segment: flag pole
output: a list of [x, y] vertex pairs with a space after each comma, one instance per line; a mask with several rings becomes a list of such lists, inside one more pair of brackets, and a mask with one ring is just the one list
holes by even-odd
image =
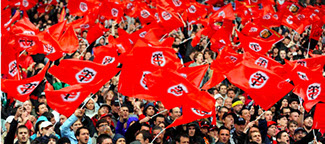
[[151, 119], [160, 114], [167, 111], [167, 109], [166, 109], [162, 111], [161, 111], [158, 113], [150, 117]]
[[[311, 39], [309, 34], [309, 40], [307, 52], [305, 56], [306, 59], [306, 55], [307, 57], [309, 52], [310, 46]], [[310, 27], [312, 30], [312, 25]], [[310, 33], [311, 35], [311, 32]]]
[[160, 132], [159, 131], [158, 135], [156, 135], [152, 141], [149, 143], [153, 143], [157, 138], [161, 133], [162, 135], [162, 131], [163, 132], [167, 129], [165, 128]]
[[184, 26], [184, 27], [188, 27], [187, 26], [181, 15], [177, 12], [178, 15], [182, 21], [182, 22]]
[[[263, 116], [266, 111], [263, 112], [263, 113], [258, 116], [260, 117], [258, 117], [253, 121], [255, 122], [259, 120], [262, 116], [262, 114]], [[246, 132], [250, 129], [246, 129], [244, 133], [248, 133]]]
[[24, 49], [19, 55], [19, 58], [25, 51], [26, 53], [26, 49]]
[[162, 38], [158, 41], [160, 42], [167, 36], [167, 32], [166, 34], [162, 36]]

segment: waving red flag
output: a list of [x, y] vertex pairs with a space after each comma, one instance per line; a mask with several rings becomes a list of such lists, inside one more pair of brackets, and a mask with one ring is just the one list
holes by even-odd
[[270, 50], [273, 44], [277, 43], [278, 41], [273, 40], [267, 41], [263, 39], [259, 38], [257, 38], [246, 36], [245, 35], [241, 33], [236, 30], [240, 41], [242, 46], [246, 52], [247, 51], [254, 53], [258, 53], [263, 55], [264, 54]]
[[310, 38], [318, 41], [323, 32], [322, 25], [322, 23], [320, 22], [316, 23], [318, 22], [316, 22], [312, 24], [312, 30], [311, 28]]
[[[155, 96], [157, 96], [158, 101], [161, 101], [164, 105], [166, 109], [171, 109], [175, 107], [187, 106], [196, 107], [200, 107], [201, 105], [203, 111], [207, 111], [211, 110], [211, 105], [206, 105], [206, 101], [204, 101], [205, 97], [206, 96], [202, 95], [201, 91], [193, 85], [187, 80], [182, 76], [176, 73], [170, 71], [166, 69], [160, 69], [148, 75], [148, 86], [151, 94]], [[202, 96], [202, 101], [197, 99], [200, 98], [201, 100], [201, 96]]]
[[94, 62], [105, 65], [109, 65], [108, 64], [117, 66], [118, 62], [118, 58], [117, 49], [112, 47], [112, 45], [107, 45], [109, 46], [100, 46], [93, 49], [94, 55], [95, 59], [94, 57]]
[[14, 26], [12, 26], [12, 32], [16, 34], [20, 33], [29, 34], [35, 35], [39, 33], [39, 29], [32, 23], [30, 21], [27, 17], [23, 17], [23, 18], [16, 22]]
[[152, 9], [148, 6], [142, 3], [139, 3], [138, 6], [137, 13], [138, 11], [138, 16], [140, 21], [143, 25], [149, 23], [153, 21], [155, 21], [155, 15], [154, 17], [155, 12], [154, 9]]
[[277, 42], [281, 41], [284, 37], [283, 36], [279, 34], [275, 31], [263, 25], [259, 25], [252, 23], [247, 23], [243, 29], [242, 29], [241, 33], [247, 36], [253, 37], [257, 37], [263, 39], [267, 41], [273, 41]]
[[31, 94], [34, 90], [40, 83], [43, 79], [47, 70], [48, 66], [49, 68], [49, 63], [47, 63], [45, 67], [36, 75], [26, 79], [21, 80], [5, 79], [1, 79], [1, 90], [7, 93], [9, 97], [12, 97], [20, 101], [24, 102], [29, 99], [29, 94]]
[[319, 65], [316, 67], [312, 68], [308, 68], [300, 65], [296, 65], [292, 70], [290, 74], [290, 79], [295, 83], [293, 84], [298, 85], [310, 80], [311, 80], [312, 77], [321, 77], [322, 75], [323, 66]]
[[82, 19], [80, 19], [76, 20], [68, 24], [67, 26], [71, 26], [75, 29], [79, 28], [84, 29], [88, 29], [93, 25], [95, 24], [95, 21], [91, 20], [89, 15], [84, 16]]
[[118, 85], [118, 91], [122, 94], [130, 97], [134, 97], [142, 99], [151, 100], [157, 100], [156, 96], [152, 95], [151, 94], [149, 90], [150, 90], [147, 83], [148, 82], [147, 78], [148, 74], [152, 73], [152, 72], [156, 69], [151, 67], [147, 67], [138, 62], [137, 62], [135, 58], [131, 56], [128, 56], [126, 60], [126, 61], [123, 62], [123, 66], [121, 70], [121, 73]]
[[235, 20], [235, 17], [233, 9], [231, 3], [227, 4], [227, 5], [220, 8], [220, 9], [210, 16], [211, 19], [222, 19]]
[[[1, 74], [5, 74], [2, 76], [5, 77], [8, 79], [14, 79], [18, 80], [19, 78], [19, 72], [17, 60], [17, 53], [10, 44], [6, 44], [5, 45], [3, 40], [3, 44], [6, 46], [1, 49], [2, 54], [1, 61]], [[3, 38], [4, 36], [0, 37]]]
[[158, 4], [164, 7], [169, 7], [176, 11], [178, 11], [182, 13], [187, 7], [188, 1], [189, 0], [160, 0]]
[[97, 84], [107, 77], [112, 78], [118, 71], [118, 69], [113, 66], [107, 66], [99, 64], [89, 61], [70, 59], [65, 59], [67, 60], [62, 60], [59, 65], [60, 66], [54, 66], [49, 69], [49, 72], [62, 81], [69, 84], [69, 85], [86, 83], [89, 84]]
[[307, 112], [309, 112], [315, 104], [316, 104], [321, 101], [321, 102], [325, 102], [325, 93], [324, 88], [325, 90], [325, 83], [324, 85], [325, 78], [320, 76], [318, 77], [309, 77], [310, 80], [308, 81], [303, 81], [305, 82], [298, 85], [297, 85], [293, 91], [293, 93], [294, 93], [303, 99], [304, 101], [303, 105]]
[[294, 64], [296, 65], [300, 65], [305, 67], [312, 68], [317, 67], [319, 65], [324, 66], [325, 62], [325, 56], [320, 56], [318, 57], [309, 58], [305, 59], [301, 59], [293, 61]]
[[49, 28], [48, 29], [49, 32], [53, 37], [54, 38], [57, 40], [59, 40], [63, 33], [66, 29], [66, 20], [62, 21], [57, 23], [58, 24], [53, 25]]
[[123, 5], [116, 1], [117, 2], [110, 2], [107, 1], [103, 2], [99, 10], [99, 14], [106, 17], [107, 19], [111, 19], [116, 20], [117, 23], [119, 23], [124, 14], [123, 11]]
[[17, 46], [13, 47], [19, 52], [23, 50], [33, 50], [38, 49], [39, 45], [40, 45], [39, 38], [38, 36], [29, 34], [24, 34], [20, 33], [22, 34], [16, 34], [15, 37], [15, 45]]
[[232, 70], [226, 74], [229, 81], [233, 84], [246, 92], [251, 96], [253, 100], [265, 110], [267, 110], [278, 101], [293, 89], [293, 86], [284, 79], [271, 71], [261, 67], [249, 62], [243, 61]]
[[19, 1], [18, 5], [16, 5], [17, 3], [14, 5], [17, 6], [19, 6], [20, 10], [22, 10], [26, 11], [34, 7], [38, 2], [38, 0], [19, 0]]
[[203, 111], [199, 108], [201, 107], [186, 106], [182, 107], [182, 116], [175, 120], [173, 123], [166, 127], [166, 129], [180, 125], [184, 124], [189, 123], [196, 120], [201, 119], [212, 117], [215, 117], [216, 113], [215, 114], [214, 104], [215, 100], [212, 96], [205, 92], [201, 92], [202, 96], [201, 94], [200, 101], [205, 101], [210, 103], [206, 105], [212, 106], [209, 108], [212, 108], [211, 109], [207, 111]]
[[[20, 16], [20, 12], [18, 11], [16, 11], [14, 15], [10, 18], [9, 19], [10, 13], [11, 15], [11, 10], [8, 9], [9, 10], [6, 10], [4, 14], [3, 10], [1, 16], [2, 20], [1, 25], [3, 25], [5, 29], [9, 29], [7, 28], [11, 27], [11, 24], [18, 20], [19, 20]], [[9, 15], [9, 16], [3, 15], [6, 14], [7, 11]]]
[[325, 119], [324, 114], [325, 108], [325, 104], [321, 103], [322, 104], [317, 104], [315, 110], [313, 120], [313, 124], [312, 129], [325, 129]]
[[177, 57], [174, 50], [172, 48], [168, 47], [136, 47], [133, 52], [135, 59], [137, 59], [138, 62], [144, 65], [148, 65], [152, 67], [158, 67], [169, 68], [173, 70], [176, 70], [183, 66], [180, 61]]
[[63, 52], [68, 53], [72, 53], [76, 51], [78, 49], [79, 45], [79, 41], [77, 36], [72, 26], [69, 26], [65, 32], [60, 38], [59, 41], [59, 45], [60, 45]]
[[183, 14], [187, 16], [183, 19], [186, 20], [190, 23], [193, 22], [194, 22], [199, 18], [205, 18], [205, 17], [207, 14], [207, 10], [205, 9], [205, 5], [201, 4], [197, 2], [191, 2], [189, 6]]
[[82, 16], [89, 13], [97, 6], [99, 2], [96, 0], [69, 0], [68, 7], [69, 11], [70, 9], [70, 14], [73, 15]]
[[98, 23], [96, 24], [90, 28], [87, 34], [87, 39], [89, 44], [94, 43], [92, 42], [96, 41], [101, 35], [102, 37], [106, 29], [105, 28], [102, 24]]
[[39, 49], [32, 49], [26, 50], [32, 54], [41, 53], [45, 54], [47, 58], [48, 58], [52, 61], [54, 61], [62, 57], [63, 52], [60, 45], [59, 46], [59, 42], [52, 37], [48, 32], [43, 32], [38, 35], [41, 42], [41, 43], [38, 48]]
[[199, 87], [201, 82], [209, 67], [210, 66], [206, 64], [206, 65], [197, 66], [193, 67], [184, 67], [178, 70], [179, 74], [186, 78], [187, 80], [191, 82], [194, 86]]
[[267, 13], [261, 16], [263, 17], [256, 19], [252, 20], [255, 21], [253, 22], [259, 25], [263, 25], [269, 27], [279, 27], [281, 25], [282, 15], [282, 14], [278, 12], [276, 13]]
[[45, 90], [45, 93], [48, 105], [54, 110], [55, 110], [59, 113], [64, 115], [68, 117], [73, 114], [80, 104], [89, 96], [91, 92], [95, 92], [102, 86], [97, 86], [86, 84], [77, 84], [70, 86], [66, 87], [59, 90]]
[[310, 23], [307, 18], [304, 18], [306, 17], [300, 14], [296, 15], [295, 15], [288, 13], [284, 13], [283, 16], [282, 21], [282, 25], [286, 26], [295, 30], [297, 33], [302, 34], [305, 30], [306, 28]]
[[177, 28], [185, 26], [183, 22], [174, 11], [171, 10], [160, 6], [158, 4], [157, 9], [157, 10], [159, 18], [159, 23], [161, 26], [162, 27], [168, 31], [170, 31]]

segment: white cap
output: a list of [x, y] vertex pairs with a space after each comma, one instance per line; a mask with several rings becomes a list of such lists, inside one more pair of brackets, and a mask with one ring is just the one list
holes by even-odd
[[40, 129], [45, 128], [49, 126], [50, 126], [54, 125], [50, 122], [48, 121], [43, 121], [40, 126]]
[[6, 118], [8, 119], [5, 120], [5, 123], [11, 123], [14, 118], [14, 116], [10, 116]]
[[216, 94], [215, 96], [214, 94], [214, 99], [222, 98], [224, 101], [224, 96], [223, 98], [221, 94]]

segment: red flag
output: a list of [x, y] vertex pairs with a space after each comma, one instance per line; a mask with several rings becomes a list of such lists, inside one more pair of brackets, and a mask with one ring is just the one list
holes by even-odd
[[245, 51], [249, 51], [249, 52], [262, 54], [262, 55], [266, 53], [271, 49], [272, 45], [278, 42], [279, 41], [271, 40], [267, 41], [263, 39], [259, 38], [257, 38], [246, 36], [236, 30], [237, 33], [240, 41], [241, 42], [241, 46], [243, 47]]
[[207, 10], [205, 9], [205, 5], [201, 4], [197, 2], [191, 2], [189, 7], [188, 7], [184, 13], [184, 15], [185, 15], [187, 16], [183, 19], [186, 20], [190, 23], [194, 22], [198, 19], [203, 18], [207, 15]]
[[62, 57], [64, 55], [62, 55], [63, 53], [61, 47], [58, 42], [58, 41], [53, 38], [48, 32], [43, 32], [38, 35], [41, 42], [37, 49], [28, 49], [27, 51], [31, 53], [32, 54], [41, 53], [45, 54], [47, 58], [48, 58], [52, 61], [54, 61]]
[[154, 17], [155, 12], [154, 9], [152, 9], [146, 5], [141, 3], [139, 3], [137, 13], [138, 11], [138, 16], [140, 21], [143, 25], [149, 23], [153, 21], [155, 21], [155, 15]]
[[187, 8], [188, 0], [161, 0], [157, 2], [159, 3], [158, 4], [162, 6], [163, 7], [169, 7], [176, 11], [179, 11], [181, 13]]
[[122, 94], [130, 97], [134, 97], [142, 99], [151, 100], [157, 100], [156, 96], [150, 94], [149, 88], [147, 82], [148, 82], [147, 78], [148, 74], [152, 73], [156, 68], [151, 67], [147, 67], [136, 61], [135, 57], [129, 56], [128, 55], [126, 59], [123, 63], [123, 66], [121, 70], [121, 74], [119, 80], [118, 87], [118, 91]]
[[264, 25], [268, 27], [279, 27], [281, 24], [282, 14], [278, 12], [276, 13], [267, 13], [265, 14], [260, 18], [252, 20], [255, 21], [253, 22], [259, 25]]
[[94, 43], [92, 42], [96, 41], [101, 35], [102, 37], [105, 31], [106, 30], [102, 24], [98, 23], [96, 24], [90, 28], [87, 34], [87, 39], [89, 44]]
[[25, 17], [21, 19], [17, 22], [16, 22], [14, 26], [12, 26], [12, 32], [16, 34], [20, 33], [29, 34], [35, 35], [39, 33], [39, 29], [35, 27], [35, 25], [31, 23], [29, 19], [26, 17]]
[[176, 70], [183, 66], [180, 61], [181, 60], [177, 58], [176, 53], [172, 48], [168, 47], [138, 47], [133, 50], [133, 52], [134, 56], [137, 61], [143, 65], [147, 65], [151, 67], [159, 67], [168, 68], [174, 70]]
[[94, 55], [95, 59], [94, 57], [94, 62], [105, 65], [109, 65], [108, 64], [117, 66], [118, 62], [118, 58], [117, 49], [112, 47], [112, 45], [107, 45], [109, 46], [100, 46], [93, 49]]
[[177, 28], [185, 26], [182, 20], [178, 17], [176, 13], [169, 9], [161, 7], [162, 6], [157, 5], [157, 10], [159, 18], [159, 21], [158, 21], [161, 26], [162, 27], [168, 31], [170, 31]]
[[83, 101], [89, 96], [91, 92], [95, 92], [101, 87], [87, 84], [77, 84], [70, 86], [66, 87], [59, 90], [45, 90], [45, 93], [48, 105], [54, 110], [55, 110], [59, 113], [64, 115], [68, 117], [74, 113], [74, 112]]
[[26, 11], [34, 7], [38, 2], [38, 0], [20, 0], [19, 5], [17, 5], [21, 8], [19, 9], [22, 10]]
[[57, 40], [59, 40], [60, 36], [61, 37], [63, 33], [66, 29], [66, 21], [61, 21], [63, 22], [58, 22], [57, 24], [53, 25], [49, 28], [48, 27], [48, 31], [53, 37], [54, 38]]
[[72, 26], [74, 30], [75, 29], [79, 28], [84, 29], [88, 29], [93, 25], [95, 24], [95, 21], [92, 21], [88, 15], [85, 16], [81, 19], [76, 20], [68, 24], [67, 26]]
[[298, 85], [297, 85], [293, 91], [293, 93], [294, 93], [303, 99], [304, 101], [303, 105], [307, 112], [309, 112], [315, 104], [316, 104], [321, 101], [321, 102], [325, 102], [325, 93], [324, 91], [325, 87], [324, 83], [325, 79], [324, 77], [320, 77], [310, 78], [309, 76], [310, 80], [309, 81], [305, 81], [305, 82]]
[[7, 93], [9, 97], [12, 97], [18, 100], [23, 102], [29, 99], [29, 94], [33, 92], [34, 90], [39, 84], [43, 79], [47, 70], [48, 66], [49, 68], [49, 63], [47, 63], [45, 67], [36, 75], [26, 79], [21, 80], [5, 79], [1, 79], [1, 90]]
[[60, 37], [59, 42], [60, 45], [63, 52], [68, 53], [72, 53], [76, 51], [78, 49], [79, 45], [79, 41], [77, 36], [72, 26], [69, 26], [63, 35]]
[[[166, 69], [164, 70], [160, 69], [148, 75], [148, 86], [151, 94], [155, 96], [157, 96], [157, 100], [162, 102], [164, 105], [166, 109], [171, 109], [175, 107], [201, 107], [201, 110], [206, 111], [210, 111], [212, 106], [215, 104], [212, 100], [207, 101], [206, 98], [207, 100], [210, 96], [212, 99], [212, 96], [208, 95], [209, 97], [205, 96], [207, 95], [202, 95], [201, 91], [193, 85], [190, 82], [180, 75], [176, 73], [170, 71]], [[197, 100], [199, 95], [201, 100]], [[212, 102], [208, 105], [206, 103], [208, 102]]]
[[182, 107], [182, 116], [177, 119], [171, 124], [167, 127], [166, 128], [166, 129], [180, 125], [184, 124], [189, 123], [196, 120], [201, 119], [212, 117], [215, 117], [216, 113], [215, 114], [214, 104], [215, 100], [212, 96], [205, 92], [201, 92], [202, 95], [200, 95], [200, 101], [202, 101], [211, 102], [208, 104], [211, 108], [211, 109], [207, 111], [203, 111], [199, 108], [201, 107], [186, 106]]
[[[8, 79], [14, 79], [18, 80], [19, 78], [19, 72], [17, 60], [17, 54], [16, 52], [11, 45], [7, 44], [4, 44], [5, 43], [3, 40], [3, 44], [6, 46], [4, 47], [2, 47], [1, 52], [2, 52], [1, 63], [1, 74], [5, 74], [2, 76], [5, 77]], [[4, 37], [3, 35], [2, 38]]]
[[69, 84], [69, 85], [86, 83], [89, 84], [97, 84], [107, 77], [110, 78], [114, 76], [118, 71], [118, 69], [113, 66], [107, 66], [99, 64], [89, 61], [70, 59], [65, 59], [67, 60], [62, 60], [59, 65], [60, 66], [54, 66], [49, 69], [49, 72], [62, 81]]
[[123, 5], [116, 1], [117, 2], [111, 2], [105, 1], [105, 3], [104, 1], [99, 9], [99, 14], [106, 17], [107, 19], [111, 19], [116, 20], [117, 23], [119, 23], [124, 14], [123, 11]]
[[247, 36], [253, 37], [257, 37], [263, 39], [267, 41], [273, 41], [277, 42], [281, 41], [284, 37], [283, 36], [279, 34], [275, 31], [263, 25], [259, 25], [252, 23], [247, 23], [243, 29], [242, 29], [241, 33]]
[[207, 69], [208, 71], [209, 65], [207, 64], [205, 65], [198, 66], [192, 67], [184, 67], [178, 70], [178, 73], [184, 77], [195, 86], [199, 88], [200, 85], [203, 78], [206, 73]]
[[62, 10], [58, 21], [61, 22], [65, 20], [66, 12], [65, 8], [62, 9]]
[[314, 114], [313, 123], [312, 129], [324, 129], [325, 127], [325, 118], [323, 114], [323, 113], [325, 110], [325, 104], [321, 103], [322, 104], [317, 104], [315, 110]]
[[[309, 24], [308, 19], [304, 16], [300, 14], [296, 15], [295, 15], [288, 13], [284, 13], [283, 16], [282, 21], [282, 25], [284, 25], [295, 30], [296, 32], [300, 34], [303, 33]], [[306, 22], [307, 20], [307, 24]]]
[[9, 17], [11, 13], [11, 10], [10, 11], [9, 9], [5, 11], [8, 12], [9, 16], [5, 16], [3, 12], [2, 12], [1, 16], [2, 20], [1, 26], [2, 24], [6, 30], [7, 29], [12, 26], [11, 25], [11, 24], [18, 20], [19, 20], [20, 16], [20, 13], [17, 9], [14, 15], [10, 18]]
[[231, 3], [227, 4], [227, 5], [222, 7], [212, 15], [209, 17], [212, 19], [222, 19], [235, 20], [235, 17], [233, 9]]
[[321, 56], [317, 57], [304, 59], [301, 59], [293, 61], [294, 64], [296, 65], [300, 65], [305, 67], [312, 68], [317, 67], [319, 65], [324, 66], [325, 62], [325, 56]]
[[314, 77], [322, 77], [322, 73], [323, 67], [320, 65], [316, 66], [318, 67], [308, 68], [300, 65], [296, 65], [292, 70], [290, 74], [290, 79], [295, 83], [293, 84], [298, 85], [310, 80]]
[[267, 110], [293, 89], [293, 86], [284, 79], [271, 71], [260, 67], [248, 62], [243, 61], [232, 70], [226, 74], [229, 81], [233, 84], [246, 92], [251, 96], [253, 100], [265, 110]]
[[73, 15], [82, 16], [89, 13], [97, 6], [99, 2], [96, 0], [69, 0], [68, 5], [68, 9], [70, 10], [70, 14]]
[[38, 36], [34, 35], [26, 34], [16, 34], [15, 37], [15, 46], [14, 48], [19, 52], [23, 50], [33, 50], [38, 49], [40, 43], [39, 40]]
[[310, 37], [308, 38], [313, 39], [317, 41], [318, 41], [323, 32], [322, 25], [320, 22], [318, 23], [313, 23], [312, 25], [311, 34], [310, 32]]

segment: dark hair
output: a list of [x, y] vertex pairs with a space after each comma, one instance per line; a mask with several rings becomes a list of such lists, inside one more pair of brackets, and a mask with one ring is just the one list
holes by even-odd
[[189, 135], [185, 134], [186, 133], [182, 133], [178, 135], [177, 135], [175, 139], [177, 141], [175, 142], [180, 142], [180, 138], [182, 137], [189, 138]]
[[219, 87], [218, 91], [220, 91], [220, 89], [222, 86], [226, 86], [226, 88], [228, 88], [227, 85], [223, 84], [222, 83]]
[[78, 128], [75, 134], [75, 137], [79, 136], [80, 134], [81, 129], [85, 129], [88, 130], [89, 133], [89, 129], [87, 127], [83, 126], [79, 128]]
[[251, 141], [252, 137], [252, 133], [257, 132], [261, 134], [260, 131], [251, 131], [253, 132], [249, 133], [249, 138]]
[[218, 134], [220, 134], [221, 130], [225, 130], [229, 131], [230, 134], [230, 130], [224, 126], [221, 126], [218, 131]]
[[112, 141], [112, 139], [109, 135], [105, 134], [101, 134], [101, 136], [100, 134], [96, 140], [97, 144], [101, 144], [105, 139], [111, 139]]
[[142, 123], [141, 126], [141, 127], [144, 126], [151, 128], [150, 125], [146, 123]]
[[276, 136], [276, 140], [278, 141], [278, 139], [281, 139], [282, 132], [283, 133], [287, 132], [283, 130], [279, 132], [278, 132]]
[[284, 109], [289, 109], [291, 113], [291, 109], [288, 107], [283, 107], [280, 111], [281, 114], [284, 114], [284, 110], [283, 112]]
[[204, 55], [200, 52], [199, 52], [195, 53], [195, 55], [193, 57], [193, 59], [196, 63], [196, 58], [197, 58], [199, 54]]
[[150, 143], [152, 137], [151, 134], [147, 131], [145, 130], [140, 131], [138, 134], [142, 134], [144, 142], [145, 141], [148, 139]]
[[61, 137], [57, 142], [57, 144], [62, 144], [69, 143], [70, 144], [71, 143], [69, 139], [66, 137]]
[[165, 118], [162, 114], [159, 114], [153, 118], [153, 122], [154, 120], [155, 122], [158, 117]]
[[291, 120], [290, 120], [287, 125], [288, 129], [290, 125], [290, 124], [294, 124], [298, 126], [298, 122]]
[[236, 91], [233, 89], [229, 89], [228, 88], [227, 93], [230, 91], [233, 91], [236, 95]]
[[242, 111], [244, 110], [248, 110], [249, 111], [247, 108], [243, 107], [238, 114], [241, 115], [242, 115]]
[[290, 114], [294, 112], [297, 112], [299, 116], [301, 114], [299, 110], [293, 109], [291, 107], [290, 112]]
[[100, 124], [105, 123], [109, 124], [107, 120], [105, 119], [101, 119], [97, 121], [96, 126], [98, 128]]
[[212, 60], [214, 57], [214, 52], [210, 50], [206, 50], [205, 53], [207, 52], [210, 56], [211, 55]]
[[295, 101], [299, 104], [300, 104], [300, 103], [299, 99], [295, 98], [291, 98], [289, 104], [290, 104]]
[[154, 130], [158, 130], [162, 131], [162, 128], [158, 126], [154, 126], [152, 129], [152, 133]]
[[55, 117], [54, 116], [52, 113], [48, 112], [45, 112], [41, 115], [46, 117], [48, 121], [52, 121], [50, 120]]
[[35, 112], [38, 113], [39, 111], [39, 106], [43, 105], [43, 104], [47, 106], [45, 103], [39, 103], [35, 108]]
[[27, 129], [28, 135], [30, 134], [29, 131], [29, 130], [25, 125], [21, 125], [17, 127], [16, 135], [17, 134], [18, 134], [19, 129]]

